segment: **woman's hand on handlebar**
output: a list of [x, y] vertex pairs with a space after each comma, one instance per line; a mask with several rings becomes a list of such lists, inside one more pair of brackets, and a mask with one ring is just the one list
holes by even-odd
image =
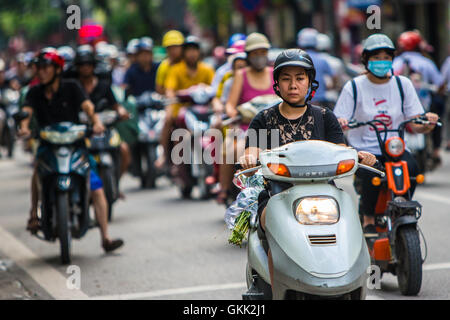
[[358, 157], [361, 164], [369, 166], [374, 166], [377, 160], [375, 156], [371, 153], [363, 151], [359, 151], [358, 153]]
[[[258, 164], [258, 158], [251, 154], [249, 154], [242, 156], [239, 160], [240, 165], [241, 165], [243, 170], [250, 169], [256, 167]], [[249, 176], [253, 175], [256, 172], [254, 171], [252, 172], [244, 173], [244, 175]]]

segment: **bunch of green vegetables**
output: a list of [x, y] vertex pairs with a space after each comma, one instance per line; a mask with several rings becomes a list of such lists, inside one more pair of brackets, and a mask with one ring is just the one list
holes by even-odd
[[230, 243], [242, 247], [243, 240], [246, 239], [247, 234], [249, 229], [250, 223], [251, 212], [244, 210], [237, 216], [235, 221], [235, 225], [230, 236], [228, 240], [229, 242]]

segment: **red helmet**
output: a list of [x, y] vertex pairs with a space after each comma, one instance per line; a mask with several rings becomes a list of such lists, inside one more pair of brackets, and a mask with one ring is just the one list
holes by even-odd
[[403, 32], [399, 37], [397, 41], [398, 47], [403, 50], [406, 51], [412, 51], [416, 49], [423, 40], [421, 36], [418, 32], [414, 31], [406, 31], [408, 32]]
[[47, 48], [41, 51], [38, 55], [35, 61], [37, 65], [38, 64], [53, 64], [54, 66], [63, 68], [65, 63], [64, 59], [61, 55], [60, 56], [56, 50], [50, 50]]

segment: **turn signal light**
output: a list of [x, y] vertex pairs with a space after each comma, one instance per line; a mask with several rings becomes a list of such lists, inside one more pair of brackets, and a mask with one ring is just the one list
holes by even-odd
[[424, 175], [422, 174], [420, 174], [416, 176], [416, 182], [419, 184], [423, 184], [425, 179]]
[[268, 163], [267, 165], [270, 170], [276, 175], [288, 177], [291, 177], [290, 173], [287, 167], [283, 164]]
[[372, 185], [375, 186], [380, 186], [381, 182], [381, 179], [378, 177], [373, 177], [371, 183], [372, 181]]
[[340, 161], [337, 167], [336, 174], [337, 175], [339, 175], [348, 172], [353, 169], [353, 168], [355, 164], [355, 160], [351, 159], [347, 160], [344, 160]]

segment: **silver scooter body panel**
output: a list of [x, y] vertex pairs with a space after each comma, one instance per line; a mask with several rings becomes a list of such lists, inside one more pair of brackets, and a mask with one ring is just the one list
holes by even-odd
[[[284, 299], [287, 290], [292, 290], [318, 296], [340, 296], [361, 288], [364, 296], [367, 276], [367, 270], [370, 265], [370, 258], [354, 203], [348, 194], [332, 185], [321, 183], [296, 185], [291, 188], [271, 197], [267, 205], [266, 216], [266, 234], [273, 259], [274, 267], [274, 274], [273, 299]], [[294, 203], [297, 199], [315, 196], [326, 196], [335, 199], [339, 207], [340, 215], [338, 222], [331, 225], [301, 225], [294, 216]], [[267, 263], [267, 256], [255, 229], [249, 234], [248, 259], [250, 268], [258, 273], [264, 281], [270, 284], [270, 278]], [[336, 242], [332, 244], [313, 244], [308, 236], [328, 236], [335, 235]]]

